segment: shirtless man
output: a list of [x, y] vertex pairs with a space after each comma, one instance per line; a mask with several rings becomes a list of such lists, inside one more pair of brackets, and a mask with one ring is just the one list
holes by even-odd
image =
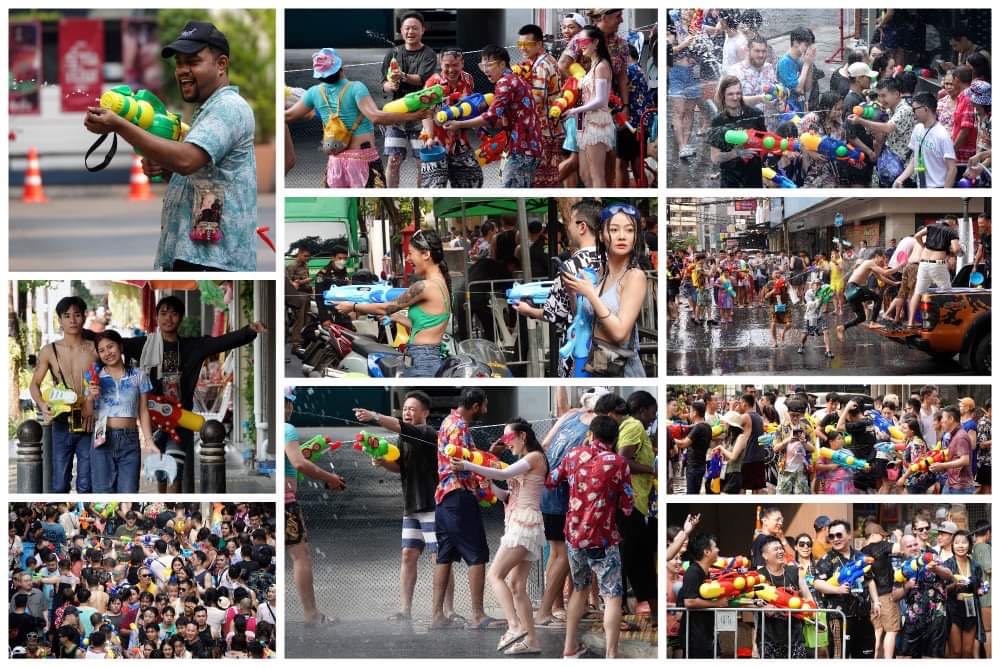
[[[92, 488], [90, 467], [91, 441], [94, 423], [93, 407], [83, 398], [86, 385], [84, 374], [88, 367], [99, 359], [93, 341], [84, 339], [82, 332], [87, 308], [85, 303], [78, 295], [60, 299], [55, 308], [64, 338], [42, 347], [30, 385], [30, 393], [46, 421], [51, 423], [52, 441], [52, 493], [69, 493], [71, 485], [74, 457], [76, 457], [76, 488], [79, 493], [90, 493]], [[76, 393], [77, 401], [72, 411], [54, 416], [53, 409], [42, 395], [41, 383], [50, 371], [55, 384], [60, 384]]]
[[907, 305], [914, 290], [923, 246], [920, 241], [915, 240], [914, 245], [909, 254], [906, 264], [902, 267], [900, 288], [897, 294], [885, 312], [885, 318], [893, 321], [898, 325], [902, 320], [904, 313], [904, 305]]
[[964, 253], [960, 243], [957, 228], [957, 218], [948, 215], [944, 221], [924, 227], [914, 235], [914, 239], [923, 246], [920, 254], [916, 282], [909, 304], [908, 328], [914, 327], [914, 316], [922, 295], [931, 287], [951, 288], [951, 277], [948, 267], [947, 260], [949, 253], [958, 257]]
[[874, 310], [873, 319], [877, 316], [881, 296], [867, 287], [867, 282], [871, 273], [875, 273], [883, 282], [892, 285], [899, 285], [892, 278], [893, 273], [886, 265], [885, 253], [879, 252], [872, 258], [864, 261], [854, 269], [849, 278], [845, 291], [845, 302], [853, 309], [855, 314], [853, 318], [845, 324], [838, 324], [837, 329], [837, 336], [839, 341], [843, 343], [846, 329], [860, 324], [866, 320], [865, 301], [872, 301]]

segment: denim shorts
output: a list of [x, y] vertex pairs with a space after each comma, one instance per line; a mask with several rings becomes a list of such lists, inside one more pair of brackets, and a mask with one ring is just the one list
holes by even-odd
[[536, 157], [530, 157], [517, 153], [512, 153], [503, 161], [501, 188], [531, 188], [535, 171], [540, 163], [540, 159]]
[[693, 66], [685, 65], [675, 65], [668, 70], [668, 95], [672, 97], [681, 97], [691, 100], [697, 100], [702, 98], [702, 92], [701, 81], [695, 76]]
[[91, 470], [94, 493], [137, 493], [139, 489], [139, 479], [141, 464], [141, 456], [138, 430], [134, 428], [108, 428], [104, 445], [93, 449], [91, 457], [92, 466]]
[[580, 591], [588, 589], [590, 585], [592, 574], [597, 576], [600, 595], [605, 598], [622, 597], [624, 593], [621, 557], [618, 544], [596, 550], [584, 548], [577, 549], [567, 544], [567, 550], [574, 590]]
[[410, 365], [404, 367], [401, 377], [434, 377], [442, 363], [443, 359], [440, 344], [414, 344], [407, 346], [406, 355]]

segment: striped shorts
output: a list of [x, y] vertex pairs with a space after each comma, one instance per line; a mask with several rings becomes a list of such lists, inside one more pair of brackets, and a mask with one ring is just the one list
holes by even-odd
[[420, 512], [410, 515], [403, 516], [402, 523], [401, 544], [402, 548], [411, 548], [423, 551], [425, 547], [432, 553], [437, 551], [437, 544], [435, 528], [435, 514], [433, 510], [428, 512]]

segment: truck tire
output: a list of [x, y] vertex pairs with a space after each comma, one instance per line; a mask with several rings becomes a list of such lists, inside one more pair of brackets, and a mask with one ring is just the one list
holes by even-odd
[[991, 337], [987, 334], [979, 339], [972, 347], [972, 353], [970, 361], [971, 370], [978, 374], [987, 375], [991, 375]]

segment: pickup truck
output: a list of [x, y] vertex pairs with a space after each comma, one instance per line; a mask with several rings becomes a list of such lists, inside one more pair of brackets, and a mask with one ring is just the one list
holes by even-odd
[[991, 290], [978, 287], [953, 287], [949, 289], [931, 289], [921, 297], [920, 306], [921, 325], [914, 329], [888, 327], [874, 323], [868, 325], [869, 330], [882, 336], [926, 353], [936, 359], [951, 362], [958, 354], [958, 360], [962, 367], [977, 374], [991, 375]]

